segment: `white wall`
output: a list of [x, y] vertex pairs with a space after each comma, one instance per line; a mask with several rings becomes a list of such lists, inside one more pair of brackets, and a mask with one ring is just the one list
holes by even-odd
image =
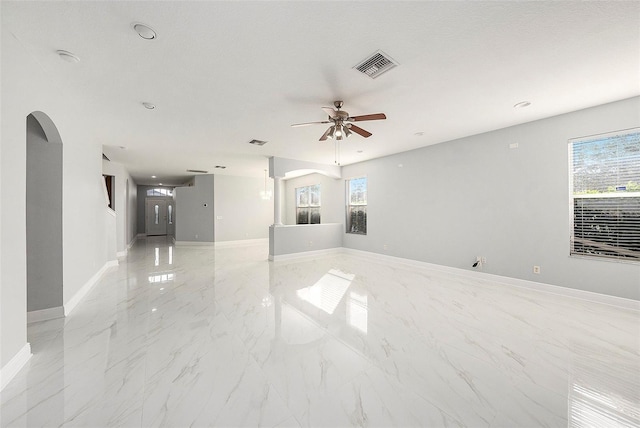
[[[569, 257], [568, 139], [640, 126], [640, 97], [622, 101], [386, 157], [343, 167], [342, 176], [346, 178], [366, 175], [368, 179], [368, 232], [366, 236], [345, 234], [343, 241], [345, 247], [380, 253], [469, 270], [477, 255], [486, 256], [485, 272], [632, 299], [640, 300], [640, 264]], [[532, 274], [533, 265], [541, 265], [541, 275]], [[518, 143], [519, 149], [509, 149], [510, 143]]]
[[26, 227], [25, 204], [26, 152], [26, 118], [32, 111], [42, 111], [50, 117], [58, 129], [63, 142], [63, 235], [64, 257], [63, 266], [64, 302], [69, 301], [91, 277], [105, 265], [107, 248], [104, 221], [104, 204], [101, 171], [102, 150], [91, 123], [78, 123], [76, 118], [79, 111], [91, 110], [100, 115], [100, 99], [89, 105], [85, 102], [79, 102], [81, 89], [73, 86], [70, 82], [51, 79], [49, 71], [39, 62], [35, 61], [26, 48], [11, 35], [6, 25], [10, 3], [2, 2], [1, 49], [1, 136], [0, 201], [0, 227], [2, 238], [0, 250], [0, 366], [4, 367], [26, 344]]
[[[136, 215], [137, 207], [137, 187], [135, 182], [126, 169], [122, 164], [102, 159], [102, 173], [108, 175], [115, 176], [115, 184], [114, 188], [115, 196], [116, 228], [116, 252], [121, 253], [127, 250], [129, 244], [135, 236], [136, 225], [137, 219]], [[129, 200], [127, 200], [127, 182], [129, 187]]]
[[284, 191], [284, 210], [283, 223], [287, 225], [296, 225], [296, 197], [295, 188], [318, 184], [321, 186], [321, 223], [344, 223], [345, 216], [344, 211], [344, 203], [345, 185], [343, 180], [329, 177], [322, 174], [314, 173], [299, 177], [285, 180]]
[[[265, 178], [241, 177], [222, 175], [215, 175], [214, 188], [215, 242], [251, 239], [266, 239], [269, 235], [269, 227], [273, 222], [273, 198], [269, 200], [263, 200], [259, 193], [265, 189]], [[267, 179], [267, 189], [273, 193], [273, 180]]]
[[195, 185], [190, 187], [177, 187], [174, 191], [175, 203], [176, 241], [191, 242], [214, 242], [214, 175], [209, 174], [205, 175], [199, 175], [195, 177]]

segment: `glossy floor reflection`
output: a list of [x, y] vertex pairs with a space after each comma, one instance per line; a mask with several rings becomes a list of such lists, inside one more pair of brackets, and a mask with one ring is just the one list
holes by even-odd
[[202, 426], [354, 426], [631, 427], [640, 425], [640, 313], [429, 270], [370, 261], [344, 254], [307, 261], [268, 263], [266, 245], [214, 249], [171, 247], [164, 238], [140, 239], [121, 266], [110, 271], [68, 318], [29, 325], [28, 334], [35, 356], [1, 394], [1, 426], [171, 427]]

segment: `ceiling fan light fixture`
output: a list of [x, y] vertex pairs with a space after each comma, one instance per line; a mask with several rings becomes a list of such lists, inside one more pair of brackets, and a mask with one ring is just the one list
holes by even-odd
[[330, 131], [327, 136], [328, 138], [333, 139], [335, 131], [335, 125], [330, 128]]
[[349, 129], [347, 125], [344, 125], [343, 128], [344, 134], [346, 139], [347, 138], [353, 133], [349, 130]]

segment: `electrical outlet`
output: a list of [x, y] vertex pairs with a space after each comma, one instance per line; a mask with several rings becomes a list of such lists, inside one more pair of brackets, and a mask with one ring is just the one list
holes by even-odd
[[388, 249], [388, 245], [386, 244], [384, 244], [383, 249], [386, 250]]
[[486, 262], [486, 257], [482, 256], [484, 257], [481, 257], [481, 262], [482, 264], [486, 264], [487, 260]]
[[533, 266], [533, 273], [536, 274], [540, 274], [540, 266]]
[[195, 239], [198, 239], [198, 234], [195, 234]]
[[313, 246], [313, 241], [309, 241], [309, 247]]

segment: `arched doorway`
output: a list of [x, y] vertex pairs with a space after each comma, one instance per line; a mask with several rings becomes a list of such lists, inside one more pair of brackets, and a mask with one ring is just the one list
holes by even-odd
[[28, 115], [26, 119], [27, 137], [26, 148], [27, 152], [26, 161], [26, 237], [27, 259], [27, 300], [28, 322], [40, 321], [64, 316], [63, 303], [63, 275], [62, 214], [63, 148], [61, 139], [56, 127], [49, 117], [44, 113], [37, 111]]

